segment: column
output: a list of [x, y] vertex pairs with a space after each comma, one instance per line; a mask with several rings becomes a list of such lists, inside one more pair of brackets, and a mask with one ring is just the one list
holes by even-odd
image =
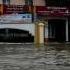
[[44, 44], [44, 23], [40, 22], [36, 24], [35, 27], [35, 44], [37, 48]]
[[43, 23], [39, 23], [38, 27], [39, 25], [39, 42], [40, 44], [44, 44], [44, 24]]
[[0, 5], [0, 15], [3, 15], [3, 5]]
[[66, 42], [70, 41], [68, 39], [68, 17], [66, 20]]
[[47, 19], [45, 26], [45, 44], [47, 44], [48, 40], [48, 21]]

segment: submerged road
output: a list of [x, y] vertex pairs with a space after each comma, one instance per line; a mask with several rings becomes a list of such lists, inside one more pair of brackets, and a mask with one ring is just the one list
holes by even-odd
[[34, 45], [30, 45], [20, 44], [0, 44], [0, 70], [70, 70], [70, 46], [68, 45], [69, 46], [65, 45], [62, 45], [50, 46], [51, 45], [45, 46], [46, 47], [42, 49], [44, 50], [41, 50], [42, 48], [38, 50], [36, 49]]

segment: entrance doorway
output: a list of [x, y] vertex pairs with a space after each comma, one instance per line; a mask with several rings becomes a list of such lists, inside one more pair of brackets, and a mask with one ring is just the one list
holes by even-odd
[[65, 42], [65, 37], [66, 36], [65, 33], [66, 35], [65, 31], [66, 33], [65, 29], [66, 31], [65, 26], [66, 21], [62, 19], [50, 19], [52, 20], [48, 20], [48, 37], [50, 42]]
[[0, 42], [17, 42], [15, 43], [22, 42], [34, 42], [34, 36], [30, 33], [29, 32], [29, 31], [19, 29], [7, 28], [1, 28], [0, 31]]
[[69, 39], [68, 39], [70, 43], [70, 19], [67, 21], [69, 22], [68, 27], [68, 35]]

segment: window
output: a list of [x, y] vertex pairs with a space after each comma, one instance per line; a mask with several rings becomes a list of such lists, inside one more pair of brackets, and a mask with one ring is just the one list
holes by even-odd
[[33, 0], [25, 0], [25, 5], [33, 5]]
[[44, 0], [46, 1], [46, 5], [49, 6], [69, 6], [70, 4], [70, 0]]
[[10, 4], [10, 0], [3, 0], [3, 4]]

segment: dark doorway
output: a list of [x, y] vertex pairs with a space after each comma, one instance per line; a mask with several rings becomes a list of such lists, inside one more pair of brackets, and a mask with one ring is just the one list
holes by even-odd
[[69, 43], [70, 41], [70, 16], [68, 22], [69, 22], [68, 27], [68, 31]]
[[34, 42], [34, 36], [33, 35], [29, 33], [29, 31], [17, 29], [7, 28], [2, 28], [4, 29], [0, 29], [0, 42], [14, 42], [18, 43], [19, 42]]
[[65, 20], [59, 19], [51, 19], [53, 20], [49, 20], [48, 22], [48, 26], [49, 34], [48, 32], [49, 40], [49, 41], [56, 42], [65, 42]]

